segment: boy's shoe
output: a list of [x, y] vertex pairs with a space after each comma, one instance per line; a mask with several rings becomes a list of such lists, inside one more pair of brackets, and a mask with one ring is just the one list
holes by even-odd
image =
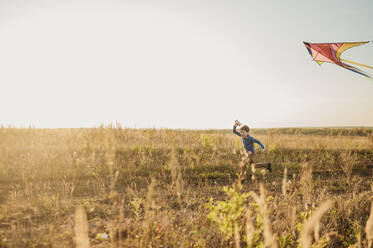
[[267, 168], [271, 173], [272, 171], [271, 163], [269, 163], [267, 164]]

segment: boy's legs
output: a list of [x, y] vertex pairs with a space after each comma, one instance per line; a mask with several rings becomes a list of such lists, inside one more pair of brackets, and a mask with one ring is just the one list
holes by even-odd
[[249, 151], [250, 152], [247, 152], [248, 157], [247, 157], [248, 159], [244, 161], [243, 166], [241, 169], [240, 176], [241, 177], [243, 178], [244, 177], [248, 175], [247, 171], [248, 167], [249, 167], [251, 171], [251, 167], [254, 162], [253, 157], [254, 159], [254, 154]]
[[248, 152], [248, 157], [249, 163], [250, 165], [255, 164], [254, 159], [255, 154], [251, 152]]
[[255, 163], [254, 159], [255, 155], [256, 154], [249, 151], [248, 154], [248, 161], [244, 163], [240, 176], [244, 177], [244, 175], [248, 175], [247, 172], [247, 165], [251, 166], [250, 167], [250, 171], [252, 168], [253, 165], [254, 167], [255, 168], [265, 168], [272, 172], [271, 162], [263, 163]]
[[269, 170], [271, 173], [272, 171], [271, 164], [270, 162], [262, 163], [256, 163], [254, 162], [254, 158], [255, 154], [253, 153], [249, 153], [249, 157], [250, 165], [254, 164], [255, 168], [265, 168]]
[[256, 168], [267, 168], [267, 165], [271, 163], [267, 162], [265, 163], [254, 163]]

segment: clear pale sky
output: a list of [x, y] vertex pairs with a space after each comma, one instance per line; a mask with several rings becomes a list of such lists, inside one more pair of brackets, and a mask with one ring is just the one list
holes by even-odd
[[[373, 126], [373, 81], [337, 66], [325, 63], [321, 67], [314, 62], [301, 42], [333, 42], [373, 40], [373, 0], [260, 1], [242, 0], [211, 1], [203, 0], [128, 0], [115, 1], [51, 0], [40, 1], [0, 0], [0, 124], [21, 127], [90, 127], [118, 122], [127, 127], [150, 128], [195, 128], [200, 129], [231, 128], [234, 120], [238, 119], [252, 127]], [[344, 52], [343, 58], [373, 66], [373, 42]]]

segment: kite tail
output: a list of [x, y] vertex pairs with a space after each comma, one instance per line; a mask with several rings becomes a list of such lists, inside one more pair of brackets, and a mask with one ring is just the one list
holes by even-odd
[[[354, 69], [346, 68], [345, 66], [345, 68], [353, 71], [357, 73], [361, 74], [365, 76], [370, 80], [373, 81], [373, 77], [367, 73], [361, 71], [356, 68], [352, 67]], [[352, 64], [359, 66], [365, 67], [366, 68], [373, 69], [373, 67], [371, 66], [370, 66], [363, 64], [347, 60], [343, 59], [339, 59], [342, 61]], [[369, 43], [373, 43], [373, 41], [368, 41]], [[355, 71], [356, 70], [358, 71]]]
[[371, 66], [366, 65], [351, 61], [343, 59], [339, 59], [342, 61], [353, 64], [367, 68], [372, 69], [373, 69], [373, 67]]
[[349, 70], [362, 75], [366, 77], [371, 80], [373, 80], [373, 77], [367, 73], [363, 71], [362, 71], [359, 69], [349, 65], [342, 63], [342, 67]]

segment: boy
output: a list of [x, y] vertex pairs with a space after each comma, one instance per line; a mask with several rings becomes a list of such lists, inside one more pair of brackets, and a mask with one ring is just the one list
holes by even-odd
[[254, 147], [254, 143], [258, 143], [262, 150], [262, 151], [266, 151], [262, 143], [258, 140], [249, 135], [249, 131], [250, 131], [249, 127], [246, 125], [241, 126], [240, 128], [240, 132], [238, 132], [235, 128], [241, 124], [237, 121], [235, 121], [235, 123], [233, 127], [233, 133], [241, 137], [245, 149], [248, 154], [249, 160], [250, 165], [253, 164], [257, 167], [262, 167], [267, 168], [271, 173], [272, 171], [271, 163], [255, 163], [254, 161], [255, 151]]

